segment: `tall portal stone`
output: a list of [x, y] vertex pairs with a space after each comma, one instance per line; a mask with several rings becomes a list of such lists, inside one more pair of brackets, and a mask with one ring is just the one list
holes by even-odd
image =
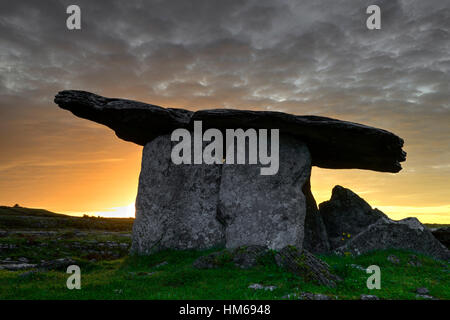
[[279, 169], [276, 175], [260, 175], [261, 165], [235, 165], [223, 164], [219, 201], [219, 216], [224, 222], [226, 226], [225, 231], [226, 245], [229, 249], [244, 245], [261, 245], [273, 249], [281, 249], [290, 244], [300, 249], [303, 245], [306, 202], [302, 190], [304, 183], [309, 179], [311, 170], [311, 157], [307, 146], [300, 140], [288, 135], [280, 135], [279, 144]]
[[200, 249], [224, 245], [224, 228], [216, 218], [216, 214], [219, 191], [221, 165], [174, 165], [171, 159], [171, 151], [174, 144], [170, 139], [170, 135], [164, 135], [158, 137], [146, 144], [143, 150], [142, 163], [136, 205], [136, 219], [133, 227], [132, 252], [140, 254], [147, 254], [164, 248], [181, 249]]

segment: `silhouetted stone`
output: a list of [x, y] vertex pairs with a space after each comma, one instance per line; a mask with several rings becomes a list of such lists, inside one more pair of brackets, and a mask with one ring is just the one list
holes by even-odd
[[302, 189], [304, 195], [306, 200], [306, 208], [304, 237], [304, 241], [303, 245], [306, 250], [313, 253], [317, 254], [322, 253], [326, 253], [330, 251], [330, 246], [324, 222], [317, 207], [317, 205], [312, 193], [311, 190], [310, 179], [304, 185]]
[[194, 113], [183, 109], [164, 108], [131, 100], [108, 98], [84, 91], [66, 90], [58, 93], [54, 100], [61, 108], [69, 110], [76, 115], [105, 125], [114, 130], [119, 138], [136, 143], [140, 145], [145, 145], [158, 136], [170, 133], [177, 128], [192, 128], [194, 120], [202, 120], [204, 129], [211, 128], [225, 129], [238, 128], [251, 128], [280, 129], [280, 132], [295, 135], [307, 144], [313, 159], [312, 165], [327, 168], [352, 168], [367, 169], [379, 171], [396, 172], [401, 170], [400, 162], [405, 161], [406, 153], [402, 150], [403, 140], [391, 132], [355, 123], [317, 116], [298, 116], [281, 112], [237, 110], [227, 109], [202, 110]]
[[450, 227], [439, 227], [441, 228], [436, 228], [431, 230], [436, 239], [437, 239], [445, 246], [449, 249], [450, 249]]
[[383, 217], [388, 218], [385, 214], [376, 209], [372, 209], [370, 205], [356, 194], [350, 190], [339, 186], [335, 186], [332, 191], [332, 195], [329, 201], [324, 202], [319, 205], [320, 215], [324, 222], [331, 248], [332, 249], [339, 247], [364, 230], [370, 225], [374, 223]]
[[218, 215], [225, 225], [226, 248], [234, 248], [246, 245], [256, 245], [265, 246], [271, 249], [279, 250], [288, 245], [293, 245], [301, 249], [303, 245], [304, 231], [304, 223], [306, 208], [305, 198], [302, 192], [303, 185], [310, 178], [311, 161], [308, 149], [304, 143], [288, 135], [280, 135], [279, 152], [279, 169], [276, 175], [260, 175], [260, 165], [242, 164], [244, 165], [223, 164], [220, 186]]
[[448, 260], [450, 257], [450, 251], [434, 237], [430, 231], [415, 218], [408, 218], [398, 221], [394, 221], [386, 217], [380, 219], [352, 238], [345, 244], [334, 251], [341, 253], [349, 252], [358, 255], [374, 250], [389, 249], [398, 249], [409, 250], [427, 255], [439, 259]]
[[222, 224], [216, 219], [221, 169], [220, 165], [175, 165], [171, 159], [172, 146], [177, 142], [172, 142], [169, 135], [164, 135], [153, 140], [144, 147], [141, 172], [139, 179], [138, 193], [136, 201], [136, 219], [133, 226], [132, 243], [131, 251], [140, 254], [146, 254], [166, 248], [179, 249], [204, 249], [225, 244], [224, 231]]

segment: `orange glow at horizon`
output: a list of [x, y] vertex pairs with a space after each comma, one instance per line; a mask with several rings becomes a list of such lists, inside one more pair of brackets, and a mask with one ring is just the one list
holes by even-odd
[[[134, 204], [136, 196], [141, 162], [142, 147], [119, 139], [108, 129], [101, 125], [73, 117], [70, 113], [57, 109], [64, 121], [70, 121], [73, 125], [72, 131], [33, 126], [32, 130], [49, 131], [51, 136], [36, 136], [35, 141], [16, 141], [21, 137], [15, 136], [4, 142], [24, 146], [20, 149], [16, 149], [14, 154], [3, 153], [0, 168], [0, 204], [12, 206], [17, 203], [23, 207], [41, 208], [56, 212], [79, 216], [86, 215], [113, 217], [129, 217], [134, 215]], [[330, 198], [332, 188], [338, 184], [352, 190], [364, 199], [374, 208], [378, 208], [392, 218], [397, 219], [414, 216], [424, 223], [450, 223], [450, 205], [448, 201], [448, 182], [445, 173], [450, 167], [435, 168], [416, 170], [427, 166], [423, 162], [424, 157], [417, 157], [414, 148], [418, 147], [410, 143], [408, 151], [408, 160], [402, 164], [404, 169], [397, 174], [383, 173], [365, 170], [335, 170], [313, 167], [311, 181], [313, 194], [318, 204]]]
[[[450, 224], [450, 205], [442, 204], [431, 206], [421, 205], [420, 201], [413, 201], [408, 197], [391, 192], [399, 188], [398, 184], [401, 183], [395, 174], [382, 173], [360, 170], [332, 170], [313, 167], [311, 179], [313, 193], [318, 204], [329, 199], [333, 187], [338, 184], [351, 189], [370, 204], [374, 208], [378, 208], [394, 220], [398, 220], [408, 217], [414, 216], [424, 223], [433, 223]], [[130, 153], [128, 159], [117, 163], [111, 162], [102, 171], [96, 168], [91, 181], [86, 185], [81, 185], [77, 179], [72, 187], [65, 190], [74, 193], [76, 198], [71, 197], [63, 198], [66, 202], [61, 202], [54, 206], [47, 206], [43, 203], [35, 206], [46, 208], [58, 212], [78, 216], [85, 214], [93, 216], [110, 217], [135, 217], [135, 199], [137, 191], [138, 178], [140, 167], [141, 147], [135, 146], [136, 152]], [[409, 191], [407, 186], [404, 191], [413, 193], [413, 188]], [[107, 182], [109, 189], [102, 184]], [[72, 207], [77, 209], [66, 210]], [[87, 185], [91, 186], [88, 190]]]

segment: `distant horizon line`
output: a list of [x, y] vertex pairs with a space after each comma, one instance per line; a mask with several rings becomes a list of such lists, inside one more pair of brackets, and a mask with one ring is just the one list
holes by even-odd
[[[126, 206], [109, 208], [101, 211], [86, 211], [82, 212], [78, 211], [62, 211], [43, 208], [26, 207], [18, 204], [10, 206], [6, 205], [0, 205], [0, 207], [13, 208], [18, 208], [42, 210], [48, 211], [52, 213], [75, 217], [82, 217], [84, 216], [96, 218], [103, 218], [110, 219], [108, 218], [135, 219], [134, 202]], [[395, 206], [373, 206], [373, 208], [379, 209], [391, 219], [397, 221], [409, 217], [417, 218], [422, 224], [437, 224], [450, 225], [450, 210], [446, 213], [439, 214], [437, 213], [414, 213], [412, 212], [409, 214], [397, 212], [393, 212], [385, 213], [386, 209], [407, 208], [413, 211], [418, 210], [422, 210], [425, 208], [449, 208], [450, 206], [444, 205], [445, 206], [425, 207], [417, 207]], [[423, 219], [427, 217], [432, 219]], [[430, 217], [435, 217], [434, 219]]]

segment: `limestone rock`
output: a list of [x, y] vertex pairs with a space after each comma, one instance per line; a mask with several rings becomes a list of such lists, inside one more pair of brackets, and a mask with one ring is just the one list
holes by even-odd
[[143, 146], [158, 136], [170, 133], [175, 129], [187, 127], [193, 112], [187, 110], [166, 108], [131, 100], [111, 98], [103, 97], [86, 91], [70, 90], [66, 90], [58, 93], [53, 101], [63, 109], [69, 110], [76, 116], [94, 121], [113, 129], [118, 137], [124, 140], [133, 142]]
[[416, 289], [416, 293], [418, 294], [425, 295], [429, 294], [429, 292], [428, 288], [424, 287], [420, 287]]
[[211, 269], [220, 267], [229, 262], [233, 262], [235, 266], [244, 269], [248, 269], [256, 266], [265, 264], [264, 258], [270, 256], [273, 262], [273, 256], [267, 248], [262, 246], [244, 246], [233, 249], [225, 249], [218, 252], [214, 252], [208, 255], [200, 257], [193, 262], [193, 267], [200, 269]]
[[317, 293], [303, 292], [298, 295], [298, 299], [303, 300], [333, 300], [333, 298], [331, 296], [323, 294]]
[[427, 295], [416, 294], [416, 298], [419, 299], [434, 300], [439, 300], [433, 297], [434, 296]]
[[232, 252], [233, 260], [234, 264], [239, 267], [243, 269], [247, 269], [255, 266], [259, 264], [262, 264], [262, 260], [266, 255], [270, 254], [268, 249], [266, 247], [253, 245], [254, 246], [245, 246], [237, 248]]
[[249, 289], [260, 290], [271, 291], [273, 291], [278, 288], [275, 286], [266, 286], [256, 283], [248, 286]]
[[133, 226], [132, 246], [131, 252], [141, 254], [148, 254], [163, 248], [182, 249], [201, 249], [224, 245], [224, 232], [223, 225], [216, 219], [221, 167], [217, 165], [174, 165], [171, 159], [172, 142], [168, 134], [157, 138], [147, 144], [144, 148], [136, 205], [136, 219]]
[[432, 229], [432, 233], [435, 237], [437, 239], [444, 245], [449, 249], [450, 247], [450, 227], [442, 227], [438, 228]]
[[418, 267], [422, 267], [422, 263], [418, 257], [416, 256], [418, 255], [411, 254], [408, 256], [408, 260], [407, 265], [409, 266]]
[[76, 265], [77, 263], [76, 261], [70, 258], [61, 258], [59, 259], [42, 262], [38, 267], [42, 270], [59, 270], [66, 271], [67, 267], [71, 265]]
[[397, 172], [401, 170], [400, 162], [405, 161], [406, 153], [402, 150], [403, 140], [391, 132], [355, 123], [317, 116], [298, 116], [281, 112], [220, 109], [198, 111], [194, 113], [189, 110], [165, 108], [130, 100], [103, 97], [89, 92], [72, 90], [58, 92], [53, 101], [62, 108], [70, 111], [77, 116], [103, 124], [114, 130], [119, 138], [136, 143], [140, 145], [145, 145], [158, 136], [171, 133], [176, 128], [192, 128], [194, 120], [202, 120], [205, 128], [231, 129], [238, 128], [251, 128], [280, 129], [280, 133], [295, 135], [307, 144], [312, 155], [313, 165], [326, 168], [355, 168], [391, 172]]
[[317, 254], [326, 253], [330, 251], [330, 246], [326, 229], [321, 215], [317, 207], [317, 205], [312, 193], [311, 190], [310, 179], [304, 185], [302, 190], [306, 200], [306, 214], [305, 219], [304, 238], [304, 242], [303, 244], [304, 248], [310, 252]]
[[415, 218], [408, 218], [398, 221], [394, 221], [388, 218], [381, 218], [356, 236], [351, 238], [347, 243], [335, 250], [338, 253], [350, 252], [357, 255], [374, 250], [389, 249], [398, 249], [409, 250], [427, 255], [439, 259], [447, 260], [450, 259], [450, 251], [436, 239], [429, 230]]
[[36, 264], [22, 263], [10, 263], [6, 264], [0, 264], [0, 270], [4, 270], [15, 271], [28, 269], [33, 268], [37, 266]]
[[323, 285], [331, 287], [336, 287], [336, 282], [341, 280], [340, 278], [330, 272], [328, 264], [316, 257], [312, 254], [305, 250], [300, 250], [292, 246], [287, 246], [278, 252], [275, 256], [276, 261], [279, 266], [285, 268], [291, 272], [300, 276], [306, 281], [310, 281], [319, 285]]
[[226, 263], [231, 261], [232, 257], [231, 253], [227, 250], [223, 250], [218, 252], [214, 252], [205, 256], [202, 256], [196, 259], [193, 263], [193, 267], [199, 269], [214, 269], [222, 266]]
[[378, 296], [374, 295], [370, 295], [362, 294], [360, 296], [360, 300], [380, 300]]
[[350, 190], [336, 185], [333, 189], [331, 199], [319, 205], [320, 215], [324, 222], [331, 248], [334, 249], [343, 245], [353, 237], [364, 230], [370, 225], [382, 218], [388, 218], [385, 214], [376, 209], [372, 209], [370, 205], [356, 194]]
[[218, 215], [225, 225], [226, 248], [234, 248], [245, 245], [257, 245], [279, 250], [290, 244], [301, 249], [303, 245], [304, 231], [304, 223], [306, 208], [305, 197], [302, 192], [303, 185], [310, 178], [311, 161], [310, 154], [305, 144], [299, 140], [287, 135], [280, 135], [279, 150], [279, 169], [276, 175], [260, 175], [260, 165], [245, 164], [241, 165], [223, 164], [219, 200]]
[[400, 259], [397, 256], [393, 255], [389, 255], [387, 258], [388, 261], [394, 264], [398, 264], [400, 263]]

